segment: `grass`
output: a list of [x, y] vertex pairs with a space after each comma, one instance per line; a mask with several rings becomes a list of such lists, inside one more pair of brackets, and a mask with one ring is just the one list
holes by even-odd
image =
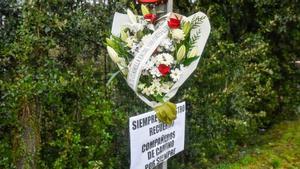
[[235, 162], [226, 162], [213, 167], [213, 169], [300, 169], [300, 119], [295, 121], [287, 121], [276, 125], [265, 134], [261, 137], [263, 144], [253, 147], [247, 150], [245, 154], [239, 160]]

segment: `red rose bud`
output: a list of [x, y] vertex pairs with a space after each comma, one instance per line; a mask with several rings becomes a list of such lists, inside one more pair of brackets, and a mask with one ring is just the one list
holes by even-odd
[[168, 22], [168, 26], [172, 29], [176, 29], [180, 27], [180, 22], [182, 22], [178, 19], [174, 18], [170, 18], [170, 20]]
[[144, 14], [144, 19], [152, 23], [154, 23], [156, 21], [157, 17], [155, 14], [146, 14], [145, 16]]
[[166, 76], [170, 71], [170, 66], [168, 66], [164, 64], [160, 64], [158, 67], [158, 69], [162, 75], [162, 76]]

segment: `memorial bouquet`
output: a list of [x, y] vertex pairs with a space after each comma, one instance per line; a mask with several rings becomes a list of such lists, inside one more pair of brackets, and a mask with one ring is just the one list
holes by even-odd
[[204, 22], [208, 22], [204, 14], [198, 13], [193, 16], [188, 18], [174, 13], [170, 13], [160, 18], [153, 12], [151, 12], [147, 6], [141, 4], [141, 9], [143, 16], [136, 15], [128, 8], [127, 15], [116, 13], [115, 15], [112, 33], [111, 37], [107, 39], [107, 50], [113, 62], [117, 64], [124, 77], [127, 77], [127, 83], [142, 100], [155, 109], [158, 119], [167, 124], [171, 124], [176, 118], [176, 105], [168, 101], [176, 94], [178, 89], [191, 74], [195, 69], [198, 63], [208, 35], [204, 34], [207, 30], [203, 33], [203, 29], [210, 29], [210, 27], [204, 27], [208, 24], [203, 25]]

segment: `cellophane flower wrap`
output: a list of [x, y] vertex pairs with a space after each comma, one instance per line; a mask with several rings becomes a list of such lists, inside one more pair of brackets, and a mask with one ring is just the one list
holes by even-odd
[[176, 105], [168, 101], [176, 94], [180, 86], [183, 84], [196, 68], [202, 53], [210, 31], [210, 24], [205, 14], [199, 12], [189, 17], [185, 17], [174, 13], [169, 13], [163, 17], [159, 18], [144, 5], [140, 8], [144, 16], [136, 15], [128, 9], [126, 14], [115, 13], [112, 31], [112, 35], [107, 40], [107, 49], [112, 61], [116, 63], [123, 75], [126, 79], [128, 84], [139, 97], [148, 105], [155, 109], [158, 119], [167, 124], [171, 124], [176, 118]]

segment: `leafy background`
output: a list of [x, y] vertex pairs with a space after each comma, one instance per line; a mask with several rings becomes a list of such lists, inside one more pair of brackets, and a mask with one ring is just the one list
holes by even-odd
[[[92, 168], [105, 169], [129, 168], [128, 117], [148, 111], [148, 107], [138, 99], [126, 84], [123, 78], [119, 76], [108, 88], [105, 83], [117, 68], [111, 62], [106, 53], [104, 41], [109, 33], [114, 11], [124, 12], [126, 8], [136, 6], [129, 0], [95, 0], [91, 2], [83, 0], [26, 0], [22, 1], [12, 0], [1, 0], [0, 5], [0, 153], [0, 168]], [[292, 119], [299, 115], [300, 91], [299, 93], [300, 73], [293, 62], [299, 58], [300, 48], [300, 4], [298, 0], [283, 1], [275, 0], [225, 0], [199, 0], [193, 3], [186, 0], [175, 1], [174, 12], [188, 15], [200, 10], [208, 15], [212, 25], [212, 32], [198, 69], [180, 90], [173, 102], [187, 101], [188, 106], [186, 136], [186, 150], [169, 161], [169, 168], [175, 169], [183, 168], [192, 169], [209, 168], [214, 164], [230, 157], [231, 152], [252, 144], [254, 139], [260, 132], [285, 119]]]

